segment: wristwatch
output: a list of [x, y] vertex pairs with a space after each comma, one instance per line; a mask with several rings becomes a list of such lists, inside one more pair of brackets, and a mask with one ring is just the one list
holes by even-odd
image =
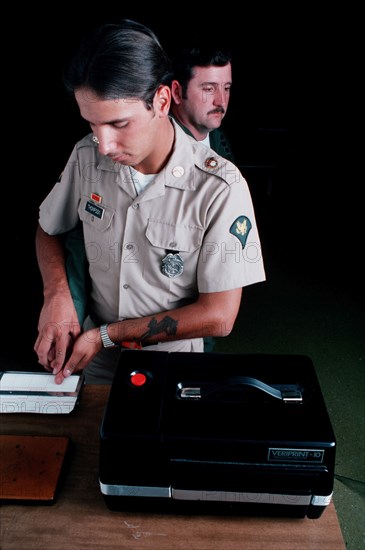
[[119, 346], [116, 344], [109, 338], [107, 330], [108, 325], [106, 324], [104, 324], [100, 326], [100, 334], [104, 348], [114, 348]]

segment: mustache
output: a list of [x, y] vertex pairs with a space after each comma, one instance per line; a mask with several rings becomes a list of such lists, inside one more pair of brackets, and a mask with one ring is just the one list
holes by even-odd
[[208, 114], [213, 114], [217, 113], [218, 115], [218, 113], [225, 114], [225, 109], [222, 107], [218, 107], [208, 112]]

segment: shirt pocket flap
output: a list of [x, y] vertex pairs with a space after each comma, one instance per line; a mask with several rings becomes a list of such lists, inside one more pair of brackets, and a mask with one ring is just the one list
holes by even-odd
[[196, 226], [192, 226], [183, 224], [177, 224], [166, 222], [162, 222], [154, 220], [149, 220], [146, 232], [146, 237], [154, 247], [157, 247], [178, 252], [192, 252], [199, 248], [201, 245], [203, 237], [203, 229]]

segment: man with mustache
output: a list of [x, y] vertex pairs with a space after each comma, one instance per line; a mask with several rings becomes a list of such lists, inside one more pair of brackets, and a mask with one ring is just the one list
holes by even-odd
[[[208, 43], [203, 47], [196, 41], [184, 47], [174, 56], [174, 79], [172, 83], [172, 98], [170, 113], [187, 134], [229, 160], [235, 162], [234, 156], [227, 136], [220, 127], [228, 107], [232, 82], [231, 54], [223, 49], [210, 47]], [[215, 345], [214, 338], [210, 336], [204, 338], [204, 351], [209, 352], [214, 350]]]
[[220, 127], [228, 108], [232, 79], [231, 54], [222, 49], [205, 46], [192, 42], [192, 44], [181, 49], [177, 54], [173, 55], [174, 73], [174, 79], [172, 83], [172, 100], [170, 113], [187, 134], [211, 148], [217, 153], [234, 163], [234, 158], [228, 138]]

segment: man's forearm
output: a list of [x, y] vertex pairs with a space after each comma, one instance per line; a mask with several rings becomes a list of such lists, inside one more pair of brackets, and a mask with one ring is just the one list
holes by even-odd
[[200, 295], [195, 303], [167, 312], [163, 312], [143, 318], [120, 321], [108, 325], [108, 335], [113, 342], [120, 344], [124, 341], [131, 341], [142, 344], [148, 344], [181, 339], [200, 338], [208, 336], [225, 337], [231, 332], [239, 309], [241, 297], [241, 289], [234, 289], [229, 291]]
[[38, 264], [43, 282], [44, 292], [45, 296], [50, 293], [60, 292], [64, 291], [69, 292], [67, 277], [65, 266], [65, 256], [62, 242], [60, 237], [56, 236], [51, 236], [44, 232], [42, 228], [38, 225], [36, 236], [36, 252]]

